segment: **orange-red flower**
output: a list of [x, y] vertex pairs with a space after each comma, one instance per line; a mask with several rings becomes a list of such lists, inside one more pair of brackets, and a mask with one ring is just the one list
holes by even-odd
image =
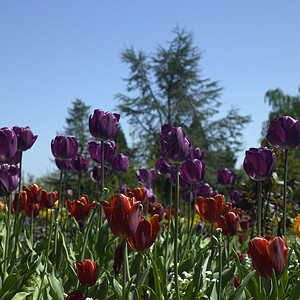
[[[31, 217], [32, 214], [34, 219], [38, 214], [40, 209], [40, 204], [39, 204], [41, 197], [42, 193], [42, 189], [40, 188], [35, 184], [32, 184], [27, 187], [28, 186], [23, 186], [22, 190], [25, 192], [26, 192], [26, 197], [24, 197], [25, 201], [24, 202], [24, 209], [27, 216], [30, 217]], [[22, 195], [21, 193], [21, 197], [22, 199]]]
[[222, 215], [217, 223], [217, 224], [222, 230], [222, 234], [225, 236], [232, 236], [236, 234], [239, 227], [240, 221], [240, 216], [237, 214], [233, 212], [227, 212], [223, 217]]
[[67, 296], [66, 300], [83, 300], [83, 294], [80, 290], [76, 290], [74, 291]]
[[143, 208], [140, 201], [136, 201], [134, 197], [129, 200], [129, 198], [122, 194], [116, 194], [111, 198], [110, 203], [106, 201], [101, 201], [101, 204], [107, 219], [108, 223], [113, 234], [121, 238], [127, 238], [132, 237], [136, 233], [139, 221], [139, 218]]
[[[169, 218], [169, 209], [166, 209], [164, 210], [165, 214], [165, 219], [168, 220]], [[171, 219], [175, 214], [175, 209], [171, 209]]]
[[98, 269], [99, 267], [96, 261], [94, 264], [90, 259], [84, 259], [83, 262], [79, 261], [76, 261], [76, 266], [77, 276], [81, 284], [81, 285], [91, 287], [89, 286], [93, 286], [96, 283], [98, 275]]
[[132, 190], [129, 188], [127, 188], [126, 192], [126, 196], [130, 198], [134, 197], [136, 200], [137, 201], [141, 201], [142, 204], [145, 204], [147, 200], [147, 190], [144, 188], [133, 188]]
[[74, 201], [68, 200], [67, 203], [67, 207], [72, 216], [78, 221], [80, 221], [86, 218], [89, 214], [91, 210], [95, 207], [96, 203], [96, 201], [93, 201], [90, 205], [89, 200], [89, 199], [87, 195], [82, 195], [80, 199], [72, 200]]
[[49, 192], [49, 194], [46, 190], [42, 190], [42, 196], [41, 194], [40, 204], [42, 209], [45, 208], [52, 208], [54, 205], [58, 197], [58, 192]]
[[277, 278], [283, 273], [286, 265], [288, 254], [288, 250], [286, 241], [284, 237], [281, 238], [276, 236], [274, 237], [269, 236], [265, 237], [260, 236], [249, 241], [248, 247], [248, 252], [252, 259], [252, 263], [259, 276], [267, 279], [271, 279], [272, 273], [272, 269], [274, 269]]
[[236, 288], [240, 285], [240, 281], [238, 277], [234, 276], [234, 287]]
[[136, 232], [134, 236], [130, 238], [127, 239], [127, 243], [130, 248], [134, 251], [141, 252], [146, 250], [153, 244], [160, 229], [159, 218], [159, 216], [160, 215], [156, 214], [151, 218], [150, 223], [148, 220], [141, 216], [140, 218], [141, 218]]
[[197, 202], [194, 206], [196, 210], [200, 217], [204, 222], [212, 224], [217, 222], [220, 218], [222, 213], [223, 207], [224, 196], [220, 195], [216, 195], [216, 196], [208, 198], [199, 197], [197, 198]]

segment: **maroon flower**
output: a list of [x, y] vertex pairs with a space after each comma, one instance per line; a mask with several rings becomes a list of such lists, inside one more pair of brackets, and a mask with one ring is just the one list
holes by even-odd
[[79, 261], [76, 261], [76, 266], [77, 276], [82, 286], [86, 286], [89, 287], [93, 286], [96, 282], [98, 277], [98, 269], [99, 267], [97, 262], [93, 263], [90, 259], [84, 259], [83, 262]]
[[70, 200], [67, 201], [67, 207], [72, 216], [73, 217], [77, 220], [75, 221], [80, 221], [86, 218], [89, 214], [91, 210], [95, 207], [96, 203], [96, 201], [93, 201], [90, 205], [89, 200], [89, 199], [87, 195], [82, 195], [81, 198], [72, 201]]

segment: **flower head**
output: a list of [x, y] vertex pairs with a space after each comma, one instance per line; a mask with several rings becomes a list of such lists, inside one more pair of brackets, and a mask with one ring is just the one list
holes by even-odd
[[294, 150], [300, 147], [300, 121], [296, 120], [289, 116], [282, 116], [282, 117], [274, 119], [270, 124], [268, 129], [266, 137], [269, 142], [276, 148], [281, 149], [285, 149]]
[[300, 238], [300, 213], [294, 220], [294, 230], [297, 236]]
[[89, 287], [94, 286], [96, 282], [98, 277], [98, 269], [99, 267], [97, 262], [93, 263], [90, 259], [85, 259], [81, 262], [82, 261], [76, 261], [76, 266], [77, 276], [82, 286], [86, 286]]
[[229, 169], [225, 168], [225, 169], [217, 171], [217, 177], [218, 183], [227, 187], [233, 187], [235, 182], [236, 177], [236, 173], [235, 172], [231, 172]]
[[112, 161], [112, 166], [113, 170], [117, 172], [121, 172], [124, 173], [128, 171], [129, 167], [129, 157], [124, 155], [122, 153], [114, 157], [114, 159]]
[[233, 236], [236, 234], [240, 224], [240, 216], [232, 211], [228, 211], [230, 212], [225, 213], [225, 215], [221, 216], [217, 224], [222, 230], [222, 234], [225, 236]]
[[14, 157], [17, 150], [17, 144], [18, 142], [17, 137], [13, 129], [6, 127], [4, 127], [0, 129], [0, 161], [5, 162]]
[[158, 174], [169, 175], [171, 174], [171, 167], [169, 163], [162, 157], [160, 157], [156, 162], [156, 170]]
[[80, 221], [86, 218], [89, 214], [91, 210], [95, 207], [96, 203], [96, 201], [93, 201], [90, 205], [89, 200], [89, 199], [87, 195], [82, 195], [81, 198], [72, 201], [70, 200], [67, 201], [67, 207], [72, 216], [73, 217], [77, 220], [75, 221]]
[[[104, 143], [103, 141], [104, 155], [104, 163], [106, 164], [111, 163], [115, 155], [117, 149], [114, 141], [105, 141]], [[91, 157], [95, 162], [100, 163], [101, 163], [101, 143], [98, 143], [94, 141], [90, 142], [89, 141], [88, 151]]]
[[273, 237], [268, 236], [266, 237], [259, 236], [251, 240], [248, 245], [248, 252], [252, 259], [252, 263], [259, 276], [260, 276], [266, 279], [271, 279], [272, 273], [272, 269], [274, 269], [277, 278], [283, 273], [286, 265], [288, 254], [288, 250], [286, 241], [284, 237], [281, 238], [277, 236]]
[[13, 129], [15, 133], [17, 136], [18, 143], [17, 144], [17, 150], [20, 151], [25, 151], [31, 148], [38, 136], [33, 134], [30, 128], [31, 127], [26, 126], [25, 128], [17, 126], [14, 126]]
[[194, 205], [197, 212], [202, 220], [207, 223], [211, 223], [211, 224], [215, 223], [220, 219], [222, 212], [223, 208], [224, 196], [218, 195], [214, 197], [207, 198], [199, 197], [197, 199], [197, 203]]
[[159, 215], [156, 214], [151, 218], [150, 223], [148, 220], [141, 216], [140, 218], [141, 218], [136, 232], [134, 236], [130, 238], [127, 239], [127, 243], [130, 248], [134, 251], [141, 252], [146, 250], [153, 244], [160, 229], [159, 219]]
[[79, 173], [83, 172], [87, 172], [87, 171], [89, 167], [90, 159], [88, 158], [83, 154], [79, 154], [77, 153], [71, 160], [71, 164], [72, 168], [74, 171]]
[[[18, 167], [16, 166], [10, 166], [6, 164], [0, 166], [0, 184], [2, 183], [7, 193], [11, 193], [13, 191], [18, 187], [20, 180], [20, 171]], [[0, 195], [0, 196], [4, 196], [2, 195]]]
[[128, 238], [133, 236], [136, 232], [138, 226], [139, 220], [140, 215], [142, 211], [142, 206], [140, 201], [135, 201], [135, 198], [131, 198], [130, 201], [125, 195], [121, 194], [116, 194], [111, 198], [110, 202], [105, 201], [101, 201], [101, 204], [107, 219], [108, 223], [113, 234], [119, 237], [124, 238]]
[[110, 139], [116, 134], [120, 117], [120, 114], [117, 113], [105, 112], [100, 109], [96, 109], [95, 111], [94, 109], [94, 114], [89, 116], [89, 129], [92, 136], [95, 140], [104, 141]]
[[198, 183], [203, 180], [205, 173], [205, 165], [203, 161], [195, 158], [196, 159], [190, 159], [181, 165], [181, 170], [180, 170], [184, 180], [189, 183]]
[[71, 136], [67, 137], [63, 135], [57, 135], [56, 138], [51, 141], [51, 147], [52, 153], [54, 157], [60, 160], [68, 160], [72, 158], [76, 155], [78, 148], [78, 144], [74, 136]]
[[243, 163], [244, 169], [247, 175], [252, 179], [258, 181], [263, 181], [269, 178], [272, 174], [275, 168], [276, 156], [271, 149], [264, 147], [259, 148], [251, 148], [246, 151], [246, 155]]
[[184, 130], [180, 127], [174, 127], [169, 124], [164, 124], [162, 127], [160, 136], [161, 144], [161, 149], [163, 157], [171, 164], [180, 164], [186, 161], [190, 156], [190, 143], [189, 139], [185, 134]]

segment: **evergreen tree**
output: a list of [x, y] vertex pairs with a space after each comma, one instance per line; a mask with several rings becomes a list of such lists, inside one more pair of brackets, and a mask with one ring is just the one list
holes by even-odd
[[135, 154], [144, 165], [148, 163], [151, 167], [160, 154], [160, 145], [159, 136], [162, 123], [169, 123], [175, 126], [182, 126], [191, 140], [193, 147], [199, 147], [207, 152], [205, 162], [211, 172], [216, 172], [216, 162], [220, 161], [220, 165], [230, 168], [234, 167], [237, 152], [242, 142], [241, 131], [250, 118], [239, 115], [237, 109], [232, 108], [224, 118], [217, 118], [221, 107], [220, 94], [222, 89], [217, 82], [202, 78], [200, 71], [199, 62], [202, 57], [201, 52], [193, 44], [193, 37], [191, 33], [177, 27], [173, 31], [175, 36], [173, 40], [169, 42], [167, 47], [159, 46], [154, 54], [148, 55], [141, 50], [136, 52], [133, 47], [125, 49], [121, 55], [122, 61], [130, 66], [130, 76], [126, 78], [128, 95], [120, 94], [116, 96], [120, 103], [119, 108], [124, 115], [129, 117], [129, 121], [139, 139], [138, 148]]

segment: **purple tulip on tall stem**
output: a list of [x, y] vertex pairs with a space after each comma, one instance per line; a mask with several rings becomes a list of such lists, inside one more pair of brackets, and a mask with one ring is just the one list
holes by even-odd
[[296, 120], [289, 116], [284, 116], [279, 118], [275, 118], [270, 124], [267, 133], [266, 137], [270, 144], [276, 148], [283, 150], [285, 155], [284, 170], [284, 184], [283, 207], [283, 236], [286, 236], [286, 203], [287, 181], [288, 154], [288, 150], [294, 150], [300, 148], [300, 121]]
[[179, 165], [185, 162], [190, 156], [190, 142], [184, 131], [181, 127], [174, 127], [169, 124], [164, 124], [160, 135], [161, 145], [161, 150], [164, 158], [171, 164], [175, 165], [176, 169], [175, 211], [175, 217], [174, 240], [174, 268], [175, 290], [175, 297], [177, 300], [180, 299], [179, 289], [178, 274], [178, 219], [179, 197]]

